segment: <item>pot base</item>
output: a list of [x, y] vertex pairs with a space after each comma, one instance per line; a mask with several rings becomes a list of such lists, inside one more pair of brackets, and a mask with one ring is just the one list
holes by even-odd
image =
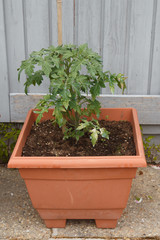
[[[97, 220], [95, 220], [96, 226], [98, 228], [107, 228], [111, 229], [116, 227], [117, 223], [117, 220], [99, 219]], [[48, 220], [44, 220], [46, 227], [51, 228], [65, 228], [66, 224], [66, 220], [60, 220], [62, 219], [54, 220], [50, 219]]]
[[48, 220], [44, 220], [46, 227], [51, 228], [65, 228], [66, 224], [66, 220], [62, 220], [58, 219], [58, 220], [53, 219], [55, 220], [50, 219]]
[[64, 228], [66, 224], [66, 220], [69, 219], [95, 219], [96, 224], [97, 228], [115, 228], [117, 223], [117, 221], [120, 217], [122, 215], [123, 209], [109, 209], [89, 210], [76, 210], [70, 209], [71, 210], [62, 209], [64, 210], [42, 209], [37, 209], [38, 212], [42, 219], [44, 219], [44, 221], [47, 227], [50, 228]]
[[111, 229], [116, 227], [117, 223], [117, 220], [114, 220], [110, 219], [112, 220], [106, 219], [108, 220], [104, 219], [102, 220], [100, 219], [96, 220], [95, 220], [97, 228], [107, 228]]

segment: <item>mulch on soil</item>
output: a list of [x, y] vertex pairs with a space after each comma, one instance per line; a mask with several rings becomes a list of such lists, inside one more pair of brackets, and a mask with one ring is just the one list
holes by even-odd
[[105, 127], [110, 133], [109, 140], [99, 137], [98, 141], [94, 147], [93, 147], [91, 143], [89, 134], [85, 134], [76, 144], [76, 140], [71, 138], [67, 140], [63, 140], [63, 136], [62, 131], [59, 127], [54, 125], [52, 121], [48, 120], [44, 121], [37, 125], [33, 125], [29, 136], [28, 137], [22, 153], [23, 156], [107, 156], [136, 155], [135, 144], [134, 144], [132, 127], [130, 122], [124, 121], [108, 121], [102, 120], [99, 122], [101, 127]]

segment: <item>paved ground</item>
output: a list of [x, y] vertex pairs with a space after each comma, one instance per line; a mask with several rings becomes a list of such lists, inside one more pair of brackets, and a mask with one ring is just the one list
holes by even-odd
[[[52, 240], [56, 238], [66, 240], [72, 239], [75, 240], [81, 240], [88, 239], [86, 240], [115, 239], [121, 240], [123, 239], [127, 240], [132, 239], [132, 240], [143, 239], [155, 239], [160, 240], [160, 169], [155, 169], [150, 166], [144, 169], [139, 169], [137, 172], [137, 177], [133, 181], [132, 189], [127, 207], [124, 211], [123, 215], [119, 221], [117, 228], [112, 230], [106, 229], [97, 229], [93, 220], [69, 220], [65, 229], [47, 229], [37, 213], [33, 208], [31, 203], [24, 183], [16, 169], [8, 169], [5, 167], [0, 165], [0, 240], [4, 240], [8, 239], [13, 240]], [[136, 197], [141, 198], [142, 201], [138, 203], [136, 201]]]

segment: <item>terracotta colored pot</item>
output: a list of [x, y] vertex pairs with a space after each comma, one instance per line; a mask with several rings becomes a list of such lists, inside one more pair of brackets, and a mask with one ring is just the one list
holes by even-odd
[[[29, 112], [8, 165], [9, 168], [19, 168], [20, 173], [25, 182], [33, 205], [39, 213], [42, 219], [44, 219], [46, 226], [50, 228], [57, 227], [65, 227], [66, 219], [95, 219], [97, 227], [102, 228], [112, 228], [116, 227], [117, 222], [127, 204], [133, 177], [134, 179], [138, 167], [145, 167], [146, 165], [141, 134], [138, 120], [136, 110], [132, 108], [127, 109], [101, 109], [101, 119], [105, 119], [105, 115], [109, 115], [109, 120], [126, 120], [130, 121], [133, 127], [134, 140], [136, 145], [136, 156], [124, 156], [70, 157], [22, 157], [21, 153], [27, 137], [31, 129], [31, 127], [37, 116], [31, 109]], [[44, 115], [43, 120], [51, 118], [53, 109], [48, 111], [50, 112]]]

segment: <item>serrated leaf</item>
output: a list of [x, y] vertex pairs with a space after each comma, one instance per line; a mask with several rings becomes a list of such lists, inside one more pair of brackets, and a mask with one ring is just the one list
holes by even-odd
[[25, 73], [27, 76], [31, 76], [34, 71], [34, 65], [33, 67], [32, 63], [28, 63], [26, 67], [25, 68]]
[[120, 72], [117, 76], [118, 79], [121, 78], [122, 74]]
[[72, 87], [76, 94], [80, 96], [81, 95], [80, 91], [80, 87], [78, 83], [77, 82], [73, 82], [72, 85]]
[[114, 94], [115, 88], [113, 85], [109, 84], [110, 90], [112, 94]]
[[96, 115], [98, 119], [100, 115], [100, 104], [98, 100], [90, 100], [88, 106], [87, 104], [87, 109], [89, 112], [97, 114]]
[[52, 58], [52, 59], [56, 67], [59, 68], [60, 59], [55, 57]]
[[64, 54], [63, 55], [63, 59], [67, 59], [73, 56], [73, 53], [70, 51], [69, 51]]
[[78, 127], [77, 126], [77, 130], [81, 130], [87, 128], [89, 124], [87, 120], [86, 122], [80, 123]]
[[101, 88], [105, 88], [106, 87], [103, 79], [100, 79], [99, 83]]
[[69, 100], [67, 100], [63, 102], [63, 104], [66, 110], [68, 109], [69, 104]]
[[48, 94], [44, 96], [43, 95], [43, 99], [45, 102], [50, 100], [50, 95]]
[[52, 70], [49, 63], [47, 62], [42, 62], [42, 70], [44, 71], [45, 75], [49, 77], [49, 73], [50, 74]]
[[81, 67], [83, 63], [84, 59], [77, 59], [73, 61], [71, 69], [71, 72], [77, 72], [81, 70]]
[[32, 82], [32, 83], [34, 86], [37, 82], [37, 85], [40, 85], [42, 83], [43, 79], [42, 74], [44, 73], [40, 70], [38, 71], [36, 71], [30, 78]]
[[51, 74], [51, 77], [54, 79], [58, 79], [60, 77], [56, 74]]
[[36, 123], [37, 125], [40, 121], [43, 115], [44, 114], [40, 113], [39, 114], [36, 119]]
[[109, 139], [109, 132], [104, 128], [100, 128], [100, 132], [102, 137], [108, 139]]
[[90, 136], [93, 147], [94, 147], [98, 139], [98, 134], [96, 128], [93, 129], [89, 132], [93, 132], [92, 133]]
[[64, 121], [63, 117], [62, 112], [56, 109], [54, 111], [54, 115], [59, 126], [62, 127], [64, 125]]
[[86, 43], [84, 44], [83, 44], [79, 46], [79, 50], [84, 51], [87, 47], [88, 49], [88, 44]]
[[100, 87], [99, 83], [97, 83], [90, 89], [91, 95], [92, 93], [92, 98], [95, 99], [100, 93]]

